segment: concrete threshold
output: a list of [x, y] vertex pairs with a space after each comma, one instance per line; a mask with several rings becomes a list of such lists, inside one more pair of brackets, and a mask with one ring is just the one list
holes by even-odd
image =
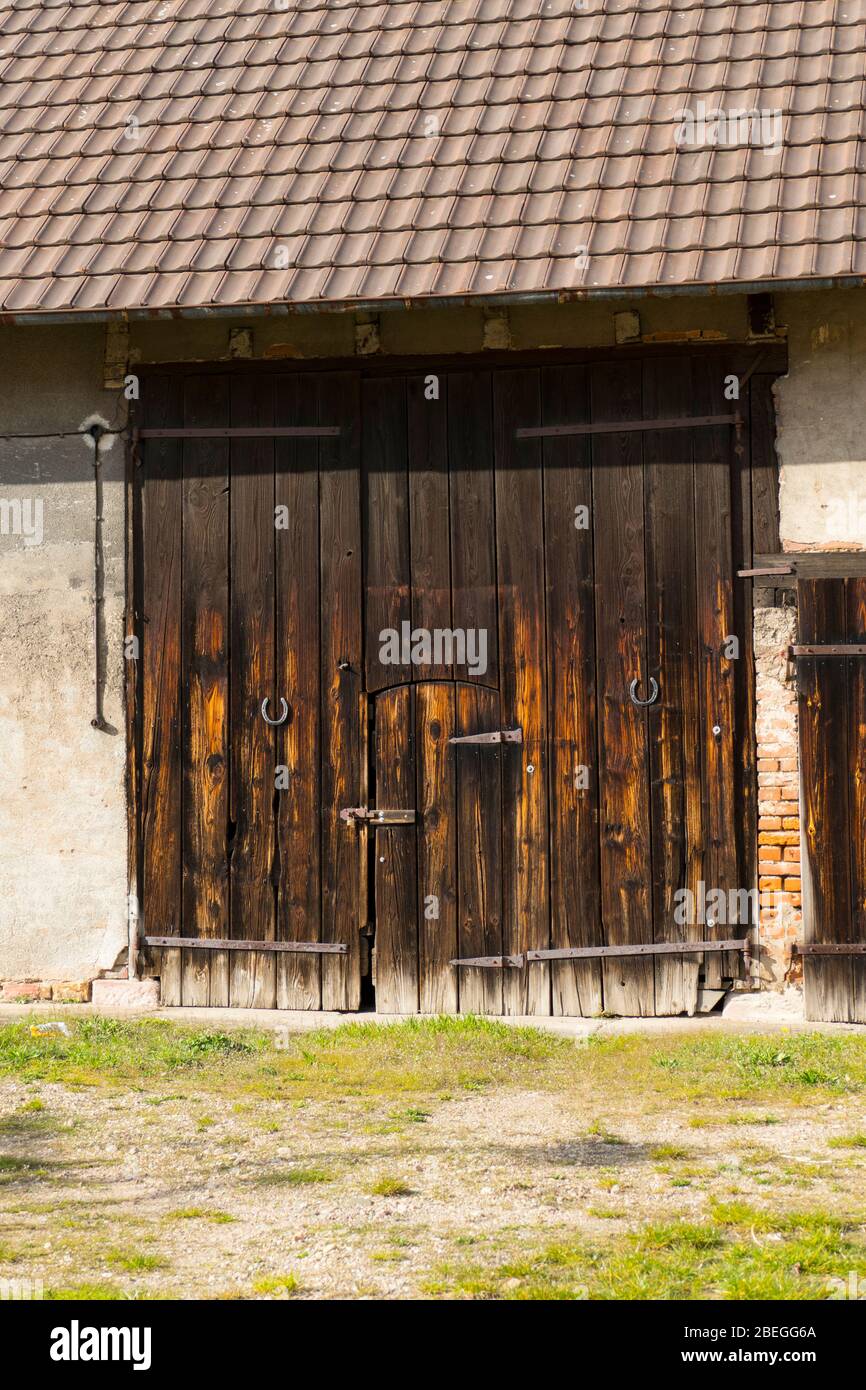
[[[784, 994], [756, 993], [732, 993], [720, 1011], [704, 1015], [657, 1018], [575, 1018], [524, 1016], [497, 1016], [496, 1020], [510, 1026], [530, 1027], [578, 1039], [632, 1034], [749, 1033], [794, 1031], [799, 1032], [864, 1033], [866, 1025], [808, 1022], [803, 1016], [802, 994], [791, 989]], [[354, 1023], [384, 1026], [413, 1019], [421, 1020], [435, 1016], [420, 1014], [406, 1015], [369, 1012], [349, 1013], [198, 1007], [135, 1009], [96, 1007], [90, 1004], [0, 1004], [0, 1021], [13, 1018], [66, 1019], [100, 1016], [131, 1020], [148, 1018], [201, 1027], [246, 1027], [293, 1033], [335, 1028]]]

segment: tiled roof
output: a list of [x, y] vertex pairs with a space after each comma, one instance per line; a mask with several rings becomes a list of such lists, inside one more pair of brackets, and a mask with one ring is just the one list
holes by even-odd
[[[412, 3], [326, 0], [0, 0], [0, 313], [123, 310], [483, 296], [549, 291], [567, 294], [849, 276], [866, 274], [864, 128], [866, 0], [416, 0]], [[732, 119], [736, 111], [764, 112], [764, 122]]]

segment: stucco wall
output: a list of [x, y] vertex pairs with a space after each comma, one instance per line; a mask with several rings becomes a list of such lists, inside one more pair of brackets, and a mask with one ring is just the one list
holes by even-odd
[[782, 468], [780, 498], [782, 543], [785, 550], [866, 550], [866, 291], [860, 290], [783, 295], [777, 302], [777, 321], [787, 325], [789, 340], [789, 374], [776, 384], [778, 451]]
[[0, 978], [84, 979], [112, 967], [127, 943], [126, 907], [125, 742], [122, 678], [124, 459], [120, 442], [104, 455], [105, 634], [108, 663], [104, 713], [114, 732], [93, 730], [93, 550], [94, 506], [93, 457], [80, 438], [44, 438], [50, 432], [74, 431], [94, 412], [114, 422], [119, 393], [102, 390], [104, 327], [79, 328], [0, 328], [0, 434], [36, 435], [32, 438], [0, 439], [0, 501], [29, 503], [31, 521], [42, 503], [42, 539], [15, 534], [16, 511], [8, 506], [0, 540]]

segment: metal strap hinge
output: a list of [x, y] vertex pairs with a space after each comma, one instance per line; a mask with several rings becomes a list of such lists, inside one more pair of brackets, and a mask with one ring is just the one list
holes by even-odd
[[845, 956], [848, 955], [866, 955], [866, 942], [858, 943], [795, 943], [792, 948], [794, 952], [806, 955]]
[[739, 426], [742, 421], [741, 414], [737, 413], [717, 414], [692, 417], [682, 417], [581, 423], [560, 425], [536, 426], [516, 429], [515, 434], [517, 439], [552, 438], [585, 435], [662, 431], [719, 426]]
[[348, 945], [344, 943], [333, 943], [298, 941], [284, 941], [202, 938], [196, 938], [177, 936], [144, 936], [143, 945], [149, 947], [241, 951], [286, 952], [316, 954], [348, 954]]
[[749, 942], [739, 938], [720, 941], [682, 941], [603, 946], [561, 948], [529, 950], [524, 953], [510, 955], [452, 959], [450, 965], [488, 968], [520, 968], [528, 963], [555, 960], [582, 959], [670, 954], [695, 954], [738, 951], [748, 954]]
[[513, 955], [505, 955], [471, 958], [454, 959], [450, 961], [451, 965], [456, 966], [485, 968], [523, 968], [526, 958], [523, 953]]
[[837, 657], [862, 656], [866, 655], [866, 643], [851, 643], [849, 644], [833, 644], [817, 645], [813, 644], [799, 645], [793, 645], [789, 647], [789, 659], [805, 657]]
[[461, 736], [454, 736], [448, 739], [449, 744], [494, 745], [499, 745], [505, 743], [522, 744], [523, 740], [522, 727], [517, 728], [480, 733]]

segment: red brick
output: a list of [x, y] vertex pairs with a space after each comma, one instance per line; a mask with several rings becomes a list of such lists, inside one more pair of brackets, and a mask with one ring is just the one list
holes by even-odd
[[20, 981], [8, 980], [3, 983], [0, 993], [0, 999], [5, 1002], [15, 1002], [21, 1000], [41, 1000], [50, 998], [50, 987], [38, 981]]

